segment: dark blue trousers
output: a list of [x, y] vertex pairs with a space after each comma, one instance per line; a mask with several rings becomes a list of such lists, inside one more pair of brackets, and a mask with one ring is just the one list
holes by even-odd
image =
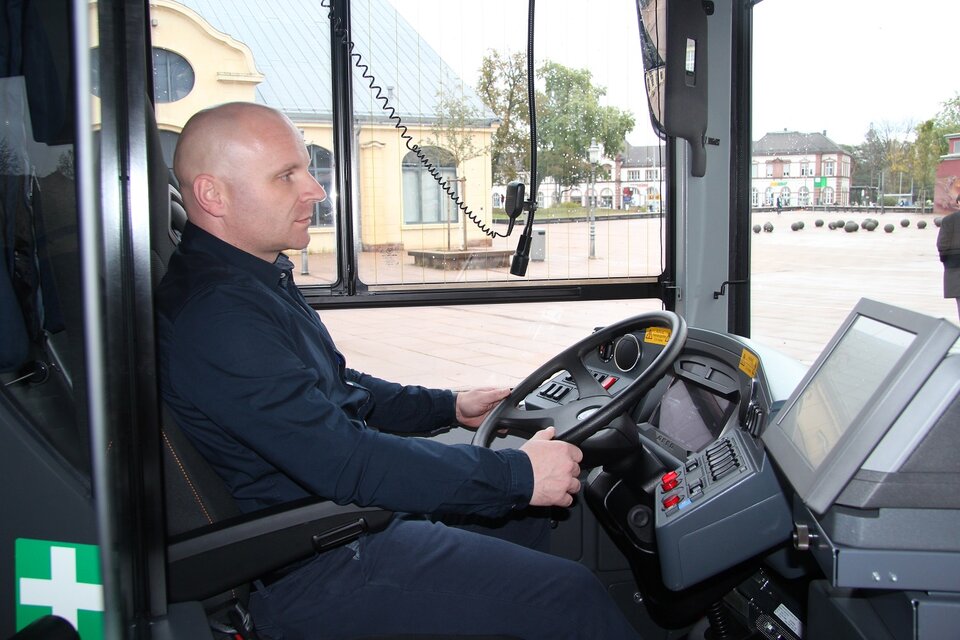
[[580, 638], [614, 640], [639, 637], [593, 574], [577, 563], [528, 548], [542, 545], [545, 527], [535, 519], [525, 519], [483, 533], [482, 526], [468, 530], [418, 518], [398, 517], [382, 532], [364, 536], [351, 545], [330, 550], [280, 580], [253, 593], [249, 605], [259, 632], [273, 640], [311, 640], [395, 634], [478, 635], [504, 635], [527, 639], [548, 638], [552, 640]]

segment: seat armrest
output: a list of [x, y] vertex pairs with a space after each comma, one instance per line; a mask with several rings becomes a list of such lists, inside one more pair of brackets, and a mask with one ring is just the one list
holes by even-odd
[[167, 569], [168, 595], [171, 602], [206, 599], [325, 550], [349, 542], [365, 532], [385, 528], [392, 517], [392, 512], [373, 507], [360, 507], [310, 499], [263, 511], [247, 514], [177, 536], [169, 541], [167, 548]]

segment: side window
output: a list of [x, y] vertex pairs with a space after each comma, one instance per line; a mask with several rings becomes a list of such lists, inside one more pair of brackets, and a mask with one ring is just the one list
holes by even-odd
[[[773, 224], [774, 232], [751, 235], [751, 338], [777, 346], [781, 351], [808, 364], [821, 352], [835, 328], [862, 297], [878, 300], [935, 317], [956, 318], [956, 304], [943, 297], [943, 267], [936, 248], [936, 222], [947, 212], [936, 209], [936, 180], [945, 170], [946, 136], [960, 130], [960, 97], [956, 94], [957, 83], [943, 79], [934, 66], [917, 64], [903, 56], [891, 55], [890, 14], [873, 10], [863, 3], [844, 3], [841, 13], [824, 22], [817, 10], [841, 5], [824, 2], [790, 3], [755, 3], [752, 26], [753, 77], [752, 124], [753, 159], [779, 157], [800, 167], [753, 181], [752, 187], [766, 193], [752, 212], [751, 226]], [[812, 95], [796, 95], [789, 105], [761, 79], [805, 76], [810, 56], [784, 57], [783, 51], [803, 51], [814, 31], [823, 42], [834, 42], [830, 56], [837, 59], [883, 60], [884, 64], [868, 65], [855, 78], [818, 76], [818, 94], [831, 96], [829, 104]], [[956, 47], [950, 36], [932, 37], [929, 30], [899, 28], [896, 51], [923, 51], [923, 60], [950, 59]], [[942, 19], [937, 3], [914, 2], [902, 5], [895, 14], [899, 25], [931, 25]], [[827, 331], [798, 333], [787, 331], [770, 310], [797, 315], [816, 308]], [[910, 77], [913, 85], [927, 90], [905, 97], [892, 90], [890, 100], [878, 100], [868, 88], [884, 86], [893, 77]], [[771, 195], [792, 208], [779, 217], [768, 209]], [[790, 282], [776, 280], [784, 264], [792, 265]], [[881, 221], [877, 232], [862, 225], [869, 219]], [[784, 287], [790, 289], [789, 302], [783, 295]], [[843, 271], [842, 282], [831, 275]]]
[[[79, 470], [89, 470], [89, 450], [83, 402], [84, 367], [78, 226], [76, 193], [74, 97], [61, 89], [72, 87], [70, 44], [46, 37], [49, 50], [39, 47], [26, 53], [19, 50], [5, 69], [8, 75], [0, 79], [0, 102], [4, 109], [0, 129], [0, 295], [0, 394], [22, 412], [39, 434]], [[36, 37], [46, 27], [35, 13], [25, 12], [26, 28]], [[31, 60], [34, 64], [18, 66], [15, 60]], [[45, 42], [39, 36], [30, 42]]]
[[[326, 201], [315, 204], [308, 248], [304, 250], [287, 252], [297, 267], [297, 281], [302, 285], [326, 286], [338, 279], [338, 241], [334, 216], [338, 195], [332, 185], [336, 159], [333, 152], [332, 105], [328, 40], [317, 35], [330, 32], [326, 10], [300, 15], [281, 6], [263, 6], [258, 20], [240, 12], [215, 10], [213, 5], [189, 1], [181, 3], [154, 3], [150, 5], [150, 17], [157, 119], [165, 158], [171, 167], [177, 135], [192, 114], [221, 103], [238, 101], [264, 103], [287, 114], [300, 130], [310, 156], [310, 171], [328, 194]], [[291, 42], [314, 44], [291, 48]]]

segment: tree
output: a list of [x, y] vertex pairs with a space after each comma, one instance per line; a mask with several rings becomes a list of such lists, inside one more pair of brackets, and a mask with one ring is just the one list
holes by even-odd
[[928, 198], [932, 198], [933, 190], [940, 153], [942, 136], [934, 120], [930, 119], [922, 123], [916, 127], [916, 137], [911, 147], [909, 157], [909, 165], [910, 173], [919, 202], [923, 205]]
[[[944, 102], [940, 111], [935, 118], [936, 125], [944, 134], [960, 132], [960, 91], [954, 97]], [[942, 150], [945, 155], [947, 151], [946, 142], [944, 139]]]
[[[860, 170], [858, 177], [863, 180], [864, 184], [876, 188], [878, 195], [890, 191], [890, 173], [895, 172], [906, 172], [908, 168], [906, 162], [908, 145], [907, 140], [911, 136], [912, 124], [896, 124], [884, 121], [876, 125], [872, 122], [863, 143], [858, 146], [854, 158]], [[894, 186], [895, 190], [900, 186]]]
[[559, 187], [567, 187], [582, 183], [590, 174], [591, 168], [588, 161], [588, 149], [594, 139], [603, 145], [607, 157], [613, 157], [623, 149], [626, 135], [635, 125], [634, 115], [611, 106], [603, 107], [599, 101], [606, 92], [605, 88], [593, 85], [591, 73], [585, 69], [572, 69], [547, 60], [538, 70], [544, 82], [544, 92], [537, 97], [537, 109], [540, 159], [538, 168], [544, 176], [552, 176]]
[[485, 105], [502, 121], [492, 138], [491, 147], [493, 182], [502, 184], [515, 180], [520, 172], [525, 171], [529, 164], [529, 104], [527, 90], [526, 58], [523, 53], [516, 52], [511, 54], [490, 50], [482, 60], [477, 90]]
[[477, 107], [469, 103], [464, 97], [447, 93], [438, 94], [437, 119], [430, 127], [432, 136], [430, 142], [450, 153], [458, 169], [465, 162], [486, 152], [488, 147], [477, 144], [475, 137], [477, 128], [483, 122], [482, 115]]
[[[421, 147], [420, 150], [434, 167], [434, 176], [440, 176], [442, 181], [439, 186], [447, 193], [443, 197], [450, 197], [451, 202], [443, 202], [449, 215], [452, 207], [459, 209], [464, 217], [469, 217], [469, 207], [466, 203], [465, 192], [466, 178], [461, 168], [464, 162], [486, 153], [487, 147], [476, 143], [477, 128], [485, 123], [479, 109], [462, 95], [441, 92], [438, 96], [437, 111], [437, 119], [430, 127], [432, 135], [428, 142], [436, 147]], [[444, 159], [453, 164], [459, 177], [443, 176], [440, 170], [445, 164]], [[468, 224], [464, 219], [462, 227], [462, 249], [466, 249]], [[450, 250], [450, 230], [451, 218], [448, 214], [446, 221], [448, 230], [446, 250]]]

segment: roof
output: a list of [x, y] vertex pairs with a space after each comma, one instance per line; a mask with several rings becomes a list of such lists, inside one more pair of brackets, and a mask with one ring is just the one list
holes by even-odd
[[664, 159], [665, 153], [662, 145], [633, 146], [627, 142], [624, 149], [621, 153], [622, 163], [622, 167], [646, 167], [659, 166], [664, 164]]
[[753, 155], [794, 155], [810, 153], [846, 153], [840, 146], [831, 140], [823, 133], [803, 133], [786, 130], [782, 132], [773, 132], [765, 134], [761, 139], [753, 144]]
[[[212, 27], [242, 42], [251, 49], [257, 69], [266, 79], [256, 87], [256, 101], [281, 110], [295, 121], [330, 121], [332, 117], [332, 88], [331, 84], [328, 10], [315, 0], [285, 0], [281, 2], [265, 2], [261, 0], [178, 0], [181, 4], [201, 15]], [[353, 62], [359, 56], [403, 120], [410, 124], [435, 121], [439, 99], [443, 95], [462, 96], [479, 117], [475, 124], [488, 125], [497, 118], [482, 102], [473, 88], [459, 77], [386, 0], [354, 0], [351, 4], [354, 49]], [[354, 116], [365, 121], [387, 121], [382, 104], [359, 69], [353, 65]]]

